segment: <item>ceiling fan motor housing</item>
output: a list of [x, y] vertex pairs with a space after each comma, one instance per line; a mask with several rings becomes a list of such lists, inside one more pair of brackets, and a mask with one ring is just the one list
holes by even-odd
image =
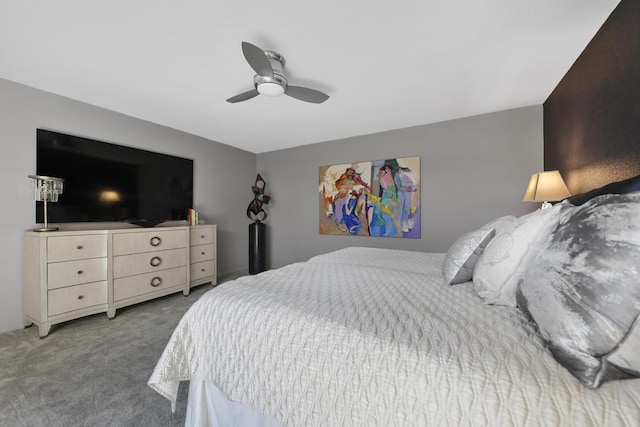
[[265, 51], [265, 54], [270, 63], [273, 70], [273, 77], [269, 76], [264, 76], [257, 74], [254, 77], [254, 86], [261, 94], [271, 96], [277, 96], [282, 94], [286, 91], [288, 83], [283, 71], [286, 62], [284, 57], [278, 53], [273, 51]]

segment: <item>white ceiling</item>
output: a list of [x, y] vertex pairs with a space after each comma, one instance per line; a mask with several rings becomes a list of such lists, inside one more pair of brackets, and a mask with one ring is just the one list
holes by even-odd
[[[543, 103], [620, 0], [397, 0], [331, 0], [308, 2], [297, 0], [185, 0], [42, 0], [2, 1], [0, 16], [0, 77], [211, 139], [256, 153]], [[262, 96], [234, 105], [224, 100], [252, 88], [253, 73], [240, 51], [243, 40], [282, 54], [287, 59], [286, 73], [290, 84], [312, 87], [332, 96], [323, 104], [305, 103], [286, 96], [271, 98]]]

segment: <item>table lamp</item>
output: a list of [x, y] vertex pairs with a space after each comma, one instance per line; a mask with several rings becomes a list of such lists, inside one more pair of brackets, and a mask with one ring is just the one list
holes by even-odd
[[27, 175], [32, 181], [32, 188], [35, 201], [40, 201], [44, 202], [44, 228], [37, 228], [33, 230], [40, 232], [57, 231], [58, 227], [48, 227], [48, 215], [47, 206], [48, 202], [57, 202], [59, 196], [63, 191], [63, 185], [64, 179], [46, 176], [36, 175]]
[[551, 207], [550, 201], [560, 201], [572, 195], [568, 189], [558, 170], [548, 171], [533, 174], [531, 177], [523, 199], [523, 201], [539, 202], [543, 202], [541, 209]]

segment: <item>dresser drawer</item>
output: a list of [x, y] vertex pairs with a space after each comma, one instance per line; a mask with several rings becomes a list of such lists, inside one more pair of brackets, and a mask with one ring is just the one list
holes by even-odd
[[153, 231], [143, 232], [113, 233], [113, 255], [115, 256], [145, 252], [181, 248], [186, 247], [186, 230], [155, 230]]
[[201, 228], [190, 228], [190, 246], [198, 245], [207, 244], [214, 244], [215, 229], [212, 227], [203, 227]]
[[178, 267], [186, 265], [186, 248], [163, 251], [159, 251], [122, 256], [117, 256], [113, 258], [113, 277], [117, 278], [157, 271]]
[[107, 235], [79, 235], [75, 236], [47, 237], [47, 258], [48, 262], [54, 262], [103, 257], [107, 256]]
[[66, 287], [48, 291], [48, 314], [51, 316], [103, 304], [107, 304], [107, 281], [96, 282]]
[[195, 263], [207, 260], [211, 260], [214, 259], [214, 248], [215, 248], [213, 244], [208, 244], [206, 245], [192, 246], [190, 249], [190, 262]]
[[74, 261], [69, 261], [54, 263], [49, 263], [47, 267], [48, 289], [53, 289], [90, 282], [107, 281], [107, 258], [93, 258]]
[[179, 286], [184, 286], [186, 283], [186, 267], [181, 267], [121, 278], [114, 280], [114, 301], [118, 301], [141, 295], [163, 289]]
[[215, 268], [215, 263], [214, 259], [209, 261], [199, 262], [191, 265], [190, 274], [190, 281], [195, 281], [207, 277], [211, 276], [215, 276], [216, 273]]

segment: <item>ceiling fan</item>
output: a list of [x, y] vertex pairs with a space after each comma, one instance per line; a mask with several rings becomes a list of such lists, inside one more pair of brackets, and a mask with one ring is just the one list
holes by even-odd
[[250, 43], [242, 41], [242, 50], [245, 58], [253, 70], [257, 73], [254, 77], [254, 89], [234, 96], [225, 101], [235, 103], [248, 100], [260, 94], [270, 96], [278, 96], [284, 94], [303, 101], [313, 103], [321, 103], [327, 100], [329, 96], [317, 90], [304, 87], [289, 85], [283, 71], [286, 62], [284, 57], [278, 53], [273, 51], [265, 51]]

